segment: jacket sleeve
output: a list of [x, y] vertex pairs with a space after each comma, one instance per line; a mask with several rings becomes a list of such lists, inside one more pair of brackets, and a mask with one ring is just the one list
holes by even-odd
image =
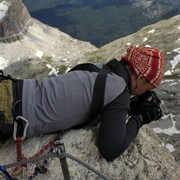
[[124, 152], [135, 138], [139, 130], [142, 125], [139, 116], [134, 116], [129, 119], [128, 123], [126, 123], [127, 112], [128, 112], [130, 101], [130, 95], [127, 89], [122, 93], [122, 94], [111, 103], [105, 107], [101, 115], [98, 140], [98, 147], [101, 154], [107, 161], [112, 161]]

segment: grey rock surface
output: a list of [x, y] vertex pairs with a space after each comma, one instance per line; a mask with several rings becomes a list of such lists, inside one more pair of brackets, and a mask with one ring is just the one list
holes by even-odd
[[26, 33], [29, 25], [31, 21], [31, 17], [30, 17], [29, 13], [24, 5], [21, 0], [0, 0], [0, 8], [1, 12], [0, 17], [0, 42], [4, 42], [8, 43], [16, 41], [22, 39], [24, 34]]
[[163, 110], [163, 116], [160, 120], [152, 122], [150, 125], [161, 139], [162, 140], [162, 144], [171, 151], [174, 156], [176, 161], [180, 164], [180, 80], [178, 79], [174, 79], [169, 80], [165, 80], [156, 91], [158, 95], [162, 102], [161, 106]]
[[[133, 180], [137, 179], [142, 180], [162, 179], [171, 180], [179, 180], [180, 174], [180, 167], [174, 160], [174, 158], [168, 150], [161, 145], [161, 141], [148, 126], [144, 126], [140, 131], [138, 136], [128, 149], [127, 149], [123, 155], [116, 159], [112, 162], [108, 162], [100, 155], [96, 146], [96, 138], [98, 134], [98, 130], [97, 126], [92, 126], [85, 129], [76, 130], [72, 130], [67, 132], [63, 135], [62, 139], [65, 145], [66, 151], [69, 154], [76, 157], [94, 168], [102, 173], [107, 177], [112, 180]], [[101, 179], [95, 174], [85, 168], [81, 165], [71, 159], [67, 159], [70, 175], [72, 180], [97, 179]], [[23, 152], [26, 157], [31, 157], [48, 142], [52, 137], [52, 135], [48, 136], [41, 136], [43, 137], [25, 139], [23, 142]], [[34, 179], [43, 180], [53, 179], [54, 180], [63, 179], [63, 175], [58, 158], [48, 160], [49, 164], [48, 169], [48, 173], [44, 174], [40, 174]], [[16, 161], [15, 142], [11, 139], [0, 146], [0, 164], [7, 164], [13, 162], [11, 161]], [[34, 165], [30, 165], [32, 166], [28, 166], [28, 173], [32, 174], [34, 170]]]

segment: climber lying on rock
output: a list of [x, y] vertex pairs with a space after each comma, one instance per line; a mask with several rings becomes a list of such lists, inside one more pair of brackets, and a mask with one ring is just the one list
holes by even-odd
[[156, 48], [142, 47], [138, 47], [130, 46], [126, 54], [118, 61], [114, 59], [105, 64], [92, 64], [88, 63], [77, 65], [69, 72], [56, 77], [40, 79], [34, 79], [14, 80], [9, 76], [5, 76], [1, 72], [0, 93], [0, 137], [11, 137], [13, 134], [13, 127], [14, 121], [18, 121], [18, 133], [22, 135], [21, 131], [28, 121], [29, 126], [27, 128], [26, 136], [29, 137], [58, 132], [64, 130], [74, 128], [81, 128], [96, 119], [99, 121], [98, 147], [101, 154], [107, 161], [112, 161], [124, 152], [135, 138], [139, 130], [143, 125], [159, 119], [163, 114], [159, 105], [160, 101], [156, 95], [152, 90], [158, 86], [162, 80], [164, 75], [164, 56], [162, 52]]

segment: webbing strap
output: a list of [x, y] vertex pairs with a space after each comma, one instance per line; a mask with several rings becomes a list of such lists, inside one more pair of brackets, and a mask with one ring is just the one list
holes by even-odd
[[81, 70], [93, 72], [99, 72], [100, 68], [99, 68], [93, 64], [89, 63], [84, 63], [82, 64], [76, 65], [76, 66], [72, 68], [69, 72], [77, 70]]
[[17, 157], [17, 161], [20, 161], [24, 159], [24, 156], [22, 152], [22, 140], [19, 136], [17, 139], [16, 137], [16, 149]]
[[107, 68], [107, 65], [104, 65], [104, 66], [99, 72], [96, 78], [93, 91], [93, 95], [92, 99], [91, 108], [90, 119], [93, 120], [98, 114], [102, 109], [104, 102], [105, 87], [106, 83], [107, 75], [111, 70], [112, 69]]
[[9, 75], [4, 75], [4, 74], [3, 70], [0, 70], [0, 80], [8, 80], [9, 79], [13, 81], [15, 81], [17, 80]]
[[128, 73], [126, 68], [125, 67], [125, 63], [124, 65], [123, 61], [118, 61], [115, 59], [113, 59], [107, 63], [114, 72], [118, 75], [124, 79], [128, 87], [130, 93], [131, 89], [131, 79], [129, 73]]
[[83, 125], [79, 125], [73, 128], [78, 128], [83, 126], [87, 124], [92, 120], [96, 118], [96, 117], [101, 111], [103, 107], [104, 101], [105, 88], [107, 75], [109, 72], [113, 72], [118, 75], [124, 79], [128, 87], [129, 91], [131, 91], [131, 79], [129, 74], [127, 71], [123, 62], [119, 61], [115, 59], [113, 59], [104, 65], [102, 69], [98, 68], [96, 65], [89, 63], [80, 64], [71, 69], [69, 72], [77, 70], [80, 70], [94, 72], [98, 72], [95, 82], [93, 91], [93, 95], [92, 99], [90, 116], [90, 120], [84, 124]]

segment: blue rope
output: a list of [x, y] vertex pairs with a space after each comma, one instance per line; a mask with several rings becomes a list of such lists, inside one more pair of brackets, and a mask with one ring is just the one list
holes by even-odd
[[6, 180], [13, 180], [15, 179], [10, 176], [10, 175], [3, 166], [0, 165], [0, 169], [4, 174], [6, 176]]

